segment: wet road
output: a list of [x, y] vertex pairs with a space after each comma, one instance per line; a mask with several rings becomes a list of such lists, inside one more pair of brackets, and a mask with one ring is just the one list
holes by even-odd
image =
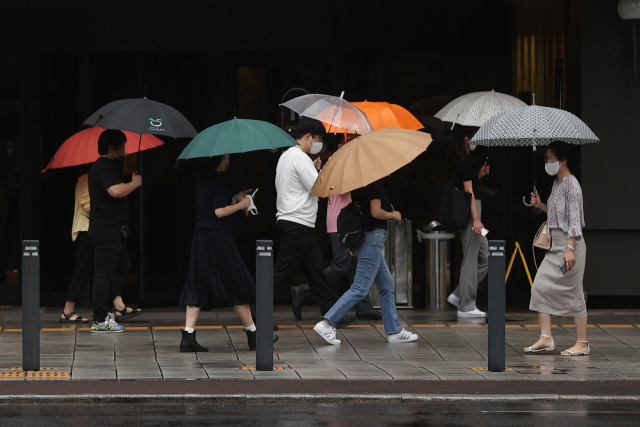
[[0, 426], [23, 426], [28, 425], [51, 426], [174, 426], [178, 425], [199, 426], [328, 426], [333, 427], [352, 426], [511, 426], [560, 425], [564, 427], [612, 425], [618, 427], [637, 426], [640, 418], [640, 406], [630, 403], [542, 402], [519, 403], [458, 402], [454, 403], [423, 403], [305, 404], [90, 404], [68, 405], [44, 404], [0, 404]]

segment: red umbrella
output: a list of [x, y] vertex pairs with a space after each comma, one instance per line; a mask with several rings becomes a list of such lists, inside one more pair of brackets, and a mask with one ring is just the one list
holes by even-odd
[[[98, 127], [92, 127], [83, 130], [75, 134], [65, 141], [54, 155], [49, 164], [42, 172], [54, 168], [60, 168], [80, 165], [95, 162], [99, 157], [97, 141], [100, 135], [105, 129]], [[125, 154], [131, 154], [163, 145], [163, 141], [151, 134], [138, 134], [131, 132], [123, 131], [127, 138], [125, 145]]]

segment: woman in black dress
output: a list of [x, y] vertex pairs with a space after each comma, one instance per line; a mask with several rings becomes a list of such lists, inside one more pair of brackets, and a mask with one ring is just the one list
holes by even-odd
[[196, 342], [195, 325], [201, 309], [223, 308], [232, 306], [243, 324], [250, 350], [255, 350], [256, 332], [249, 305], [255, 302], [256, 284], [236, 248], [231, 231], [229, 216], [237, 212], [250, 207], [252, 200], [241, 192], [230, 198], [226, 172], [229, 164], [229, 155], [194, 160], [196, 183], [196, 199], [199, 215], [192, 241], [189, 273], [182, 290], [179, 307], [186, 307], [186, 321], [179, 352], [205, 352], [209, 350]]

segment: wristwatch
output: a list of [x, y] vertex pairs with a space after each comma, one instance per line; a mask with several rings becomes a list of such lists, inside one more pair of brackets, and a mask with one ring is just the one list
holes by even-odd
[[567, 248], [573, 251], [574, 251], [574, 247], [569, 245], [567, 245]]

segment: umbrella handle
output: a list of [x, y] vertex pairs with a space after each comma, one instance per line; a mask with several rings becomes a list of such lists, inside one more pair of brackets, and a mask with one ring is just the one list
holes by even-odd
[[[249, 211], [248, 208], [244, 209], [244, 211], [245, 217], [249, 217], [248, 216]], [[247, 195], [246, 191], [244, 192], [243, 193], [243, 197], [246, 197]]]
[[[526, 196], [523, 196], [523, 203], [526, 207], [530, 208], [534, 206], [534, 204], [531, 204], [526, 201]], [[535, 181], [534, 180], [533, 191], [534, 196], [537, 192], [537, 186]]]

